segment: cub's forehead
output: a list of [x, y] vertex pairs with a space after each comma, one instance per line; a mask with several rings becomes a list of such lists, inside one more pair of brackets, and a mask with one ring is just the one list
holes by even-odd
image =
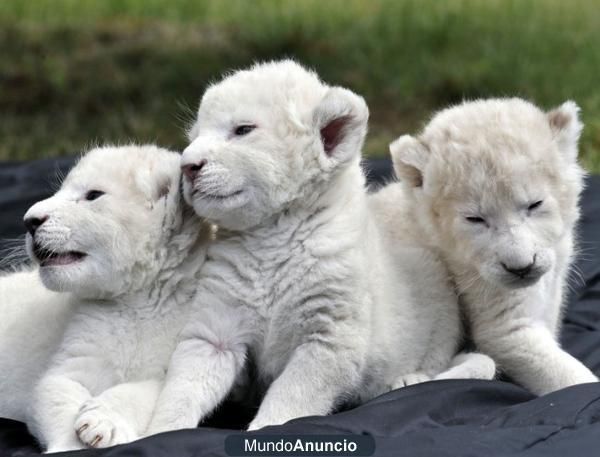
[[178, 171], [179, 165], [179, 154], [152, 145], [142, 146], [104, 147], [94, 148], [85, 154], [68, 174], [64, 181], [63, 186], [73, 185], [79, 187], [101, 186], [108, 187], [124, 187], [135, 188], [135, 175], [145, 172], [161, 171], [165, 173]]
[[326, 85], [322, 83], [316, 74], [291, 61], [284, 61], [256, 65], [250, 69], [236, 72], [209, 88], [203, 96], [198, 113], [198, 121], [203, 124], [209, 123], [216, 118], [226, 118], [237, 117], [246, 118], [271, 116], [275, 118], [287, 113], [292, 110], [309, 112], [317, 105], [324, 95], [327, 89]]
[[422, 139], [427, 145], [431, 155], [429, 165], [433, 174], [464, 187], [482, 189], [503, 184], [509, 187], [514, 187], [519, 185], [557, 179], [557, 172], [561, 167], [562, 161], [544, 113], [532, 105], [520, 100], [514, 102], [510, 101], [482, 102], [472, 103], [450, 109], [435, 118], [423, 133]]
[[533, 104], [525, 100], [517, 98], [509, 99], [489, 99], [470, 101], [442, 110], [436, 114], [429, 124], [426, 130], [446, 127], [453, 124], [465, 128], [470, 125], [481, 126], [496, 124], [511, 126], [523, 124], [540, 127], [544, 125], [546, 130], [550, 132], [549, 126], [545, 113]]
[[465, 103], [442, 111], [434, 117], [422, 135], [433, 148], [459, 147], [466, 153], [473, 155], [527, 155], [531, 157], [537, 157], [553, 147], [553, 135], [545, 113], [532, 104], [520, 99], [493, 99]]
[[546, 163], [523, 154], [517, 154], [506, 156], [500, 154], [496, 156], [485, 154], [478, 155], [456, 154], [453, 161], [448, 155], [445, 160], [435, 160], [430, 163], [430, 171], [424, 181], [425, 186], [430, 194], [436, 195], [443, 200], [451, 200], [460, 206], [473, 205], [480, 207], [488, 207], [499, 202], [524, 203], [544, 193], [545, 190], [557, 185], [560, 178], [552, 167], [548, 167]]
[[442, 111], [432, 120], [423, 133], [422, 138], [430, 150], [429, 171], [424, 184], [429, 186], [432, 193], [457, 202], [469, 202], [484, 207], [489, 207], [503, 202], [524, 203], [543, 194], [545, 189], [558, 186], [561, 180], [560, 171], [562, 162], [545, 113], [530, 103], [519, 99], [494, 99], [467, 103]]

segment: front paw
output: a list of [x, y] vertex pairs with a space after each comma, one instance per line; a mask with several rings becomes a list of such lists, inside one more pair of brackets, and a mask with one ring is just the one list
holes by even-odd
[[393, 390], [424, 382], [431, 380], [431, 377], [425, 373], [421, 372], [415, 372], [399, 376], [391, 385], [392, 389]]
[[257, 430], [261, 429], [265, 427], [281, 425], [297, 417], [302, 417], [300, 416], [282, 416], [261, 414], [257, 414], [257, 416], [252, 420], [247, 429], [249, 431]]
[[130, 442], [138, 438], [137, 434], [132, 426], [119, 414], [101, 402], [95, 399], [91, 399], [84, 403], [75, 422], [75, 431], [81, 442], [88, 446], [95, 448], [102, 448]]
[[261, 421], [254, 419], [249, 425], [247, 429], [248, 431], [252, 431], [261, 429], [270, 425], [274, 425], [275, 424], [271, 424]]

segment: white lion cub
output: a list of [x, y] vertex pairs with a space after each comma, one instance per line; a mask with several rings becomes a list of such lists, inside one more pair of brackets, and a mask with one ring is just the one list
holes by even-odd
[[[247, 356], [256, 364], [260, 384], [268, 389], [250, 429], [281, 423], [300, 416], [328, 414], [343, 401], [368, 399], [393, 387], [429, 379], [447, 368], [458, 347], [460, 329], [456, 299], [443, 270], [419, 251], [400, 261], [388, 251], [367, 203], [364, 175], [360, 167], [360, 152], [367, 128], [368, 110], [363, 99], [346, 89], [324, 85], [315, 74], [290, 61], [263, 64], [229, 76], [205, 92], [191, 135], [192, 144], [183, 153], [184, 196], [199, 215], [215, 222], [222, 230], [218, 240], [209, 249], [199, 288], [202, 311], [186, 331], [175, 353], [149, 430], [153, 432], [193, 426], [221, 400], [239, 376]], [[412, 271], [427, 267], [432, 281], [426, 288], [413, 287]]]
[[77, 301], [62, 342], [34, 391], [31, 430], [49, 452], [87, 447], [104, 447], [133, 440], [145, 432], [179, 332], [187, 315], [185, 311], [193, 298], [199, 269], [204, 261], [206, 247], [211, 231], [184, 203], [179, 191], [180, 179], [179, 154], [152, 146], [99, 147], [87, 153], [67, 176], [59, 191], [53, 196], [32, 206], [24, 217], [28, 230], [27, 245], [31, 258], [38, 264], [42, 281], [50, 290], [71, 292]]
[[574, 250], [574, 228], [579, 215], [578, 202], [584, 174], [577, 162], [577, 145], [582, 127], [575, 102], [568, 102], [547, 113], [521, 99], [493, 99], [466, 103], [439, 112], [418, 137], [402, 136], [390, 146], [396, 172], [402, 183], [387, 187], [379, 198], [387, 200], [390, 211], [397, 211], [398, 217], [410, 222], [414, 238], [438, 251], [453, 277], [465, 307], [473, 338], [478, 348], [489, 355], [515, 380], [536, 394], [543, 394], [574, 384], [597, 381], [596, 376], [580, 362], [562, 350], [557, 342], [566, 281]]

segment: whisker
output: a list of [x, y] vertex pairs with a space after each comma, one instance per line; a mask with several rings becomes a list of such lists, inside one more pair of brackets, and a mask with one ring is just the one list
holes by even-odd
[[586, 284], [586, 280], [583, 273], [578, 266], [574, 265], [573, 265], [568, 275], [567, 276], [567, 283], [570, 281], [576, 281], [575, 285], [585, 286]]
[[20, 237], [0, 240], [0, 270], [11, 270], [24, 264], [30, 260], [26, 250], [25, 243], [25, 237], [24, 235]]
[[185, 100], [178, 100], [176, 103], [177, 108], [174, 115], [181, 129], [185, 132], [189, 132], [193, 125], [196, 119], [196, 110], [191, 107]]

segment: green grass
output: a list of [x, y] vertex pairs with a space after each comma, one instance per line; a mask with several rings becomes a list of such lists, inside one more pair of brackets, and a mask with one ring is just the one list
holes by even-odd
[[587, 168], [600, 173], [600, 8], [595, 0], [369, 0], [257, 0], [118, 0], [2, 0], [0, 8], [0, 159], [19, 159], [72, 153], [96, 142], [154, 141], [177, 149], [185, 145], [183, 129], [195, 109], [204, 87], [225, 71], [256, 61], [291, 56], [316, 69], [326, 81], [347, 86], [365, 96], [373, 115], [366, 150], [369, 155], [387, 154], [387, 143], [397, 135], [418, 130], [434, 110], [466, 98], [519, 95], [548, 108], [572, 98], [582, 106], [585, 127], [581, 152]]

